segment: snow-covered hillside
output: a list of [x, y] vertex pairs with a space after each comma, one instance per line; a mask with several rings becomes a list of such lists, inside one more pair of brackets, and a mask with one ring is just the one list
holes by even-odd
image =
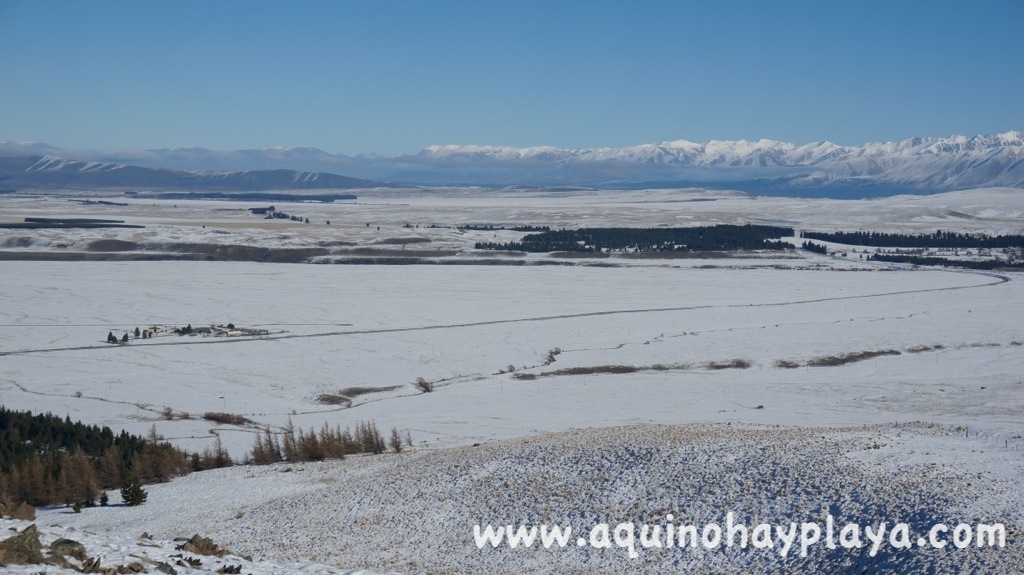
[[[294, 564], [297, 558], [345, 568], [359, 567], [405, 573], [488, 574], [552, 573], [580, 574], [757, 572], [762, 573], [1014, 573], [1024, 567], [1020, 514], [1023, 503], [1018, 483], [1024, 466], [1019, 454], [1002, 450], [945, 425], [903, 424], [836, 429], [704, 424], [587, 429], [452, 449], [429, 449], [327, 462], [220, 469], [149, 487], [149, 500], [141, 507], [88, 508], [78, 515], [63, 507], [40, 511], [39, 525], [61, 524], [60, 536], [107, 543], [94, 546], [114, 565], [140, 556], [176, 565], [164, 545], [138, 547], [137, 538], [145, 531], [157, 541], [200, 534], [240, 555], [251, 555], [254, 561], [201, 557], [205, 565], [242, 564], [244, 573], [322, 572], [321, 568]], [[913, 542], [935, 523], [1004, 523], [1008, 532], [1006, 548], [893, 549], [886, 543], [872, 556], [868, 539], [862, 549], [827, 548], [824, 537], [801, 558], [798, 548], [783, 556], [781, 540], [771, 548], [641, 548], [639, 525], [725, 523], [729, 512], [745, 525], [818, 522], [831, 513], [838, 525], [910, 524]], [[575, 535], [567, 548], [475, 546], [473, 525], [561, 525], [583, 534], [598, 523], [634, 522], [637, 527], [636, 558], [625, 547], [597, 548], [577, 546]]]

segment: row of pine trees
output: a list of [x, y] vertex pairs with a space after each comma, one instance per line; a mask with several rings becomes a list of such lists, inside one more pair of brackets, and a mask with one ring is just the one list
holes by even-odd
[[397, 453], [412, 445], [412, 440], [408, 430], [403, 438], [397, 429], [393, 427], [389, 439], [385, 440], [374, 421], [359, 422], [352, 433], [347, 427], [343, 429], [339, 426], [331, 427], [326, 423], [318, 430], [312, 428], [305, 430], [295, 427], [290, 419], [281, 434], [274, 434], [268, 426], [256, 437], [250, 456], [252, 464], [263, 465], [284, 461], [294, 462], [305, 461], [321, 461], [327, 459], [343, 459], [348, 455], [361, 454], [381, 454], [390, 449]]
[[552, 252], [556, 251], [577, 252], [629, 251], [646, 252], [686, 251], [751, 250], [780, 250], [793, 247], [788, 244], [768, 240], [791, 236], [795, 233], [794, 228], [746, 224], [742, 225], [721, 224], [713, 226], [701, 226], [681, 228], [590, 228], [551, 230], [526, 235], [518, 242], [497, 243], [481, 242], [474, 245], [476, 249], [521, 251], [526, 252]]
[[958, 233], [940, 230], [929, 234], [909, 234], [877, 232], [873, 231], [802, 232], [801, 236], [804, 238], [858, 246], [922, 248], [926, 247], [955, 249], [962, 248], [1024, 248], [1024, 235], [997, 235], [991, 236], [979, 234]]

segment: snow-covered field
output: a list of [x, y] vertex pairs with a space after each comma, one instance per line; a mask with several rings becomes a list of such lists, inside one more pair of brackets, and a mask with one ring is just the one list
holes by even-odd
[[[370, 420], [411, 430], [415, 439], [439, 445], [461, 444], [578, 427], [646, 422], [740, 421], [813, 425], [839, 425], [919, 420], [972, 425], [1003, 434], [1019, 434], [1024, 396], [1019, 375], [1024, 372], [1024, 330], [1011, 302], [1024, 301], [1024, 282], [983, 274], [936, 271], [721, 269], [661, 266], [637, 268], [461, 266], [325, 266], [238, 263], [96, 262], [7, 262], [0, 286], [4, 319], [0, 342], [4, 372], [1, 381], [4, 404], [74, 416], [142, 434], [155, 424], [158, 432], [193, 450], [209, 445], [214, 429], [237, 457], [250, 447], [255, 426], [216, 428], [199, 417], [206, 412], [238, 413], [261, 425], [283, 426], [289, 416], [302, 427]], [[227, 322], [270, 329], [273, 335], [260, 339], [162, 336], [117, 347], [102, 343], [106, 334], [154, 324], [201, 325]], [[779, 368], [776, 361], [804, 362], [824, 356], [883, 349], [902, 353], [834, 367]], [[543, 375], [561, 368], [633, 365], [641, 371], [622, 375]], [[356, 396], [351, 407], [317, 404], [317, 397], [354, 387], [395, 388]], [[751, 362], [746, 369], [709, 369], [703, 364], [736, 359]], [[419, 376], [436, 383], [437, 392], [423, 395], [413, 384]], [[554, 347], [562, 350], [551, 365], [543, 365]], [[944, 346], [912, 354], [918, 346]]]
[[[31, 250], [88, 249], [91, 242], [101, 239], [159, 243], [182, 242], [255, 245], [275, 247], [402, 248], [387, 242], [402, 238], [419, 238], [430, 242], [405, 246], [407, 250], [448, 250], [469, 247], [476, 241], [505, 241], [522, 236], [516, 233], [454, 230], [445, 226], [488, 224], [499, 226], [544, 225], [553, 227], [606, 226], [650, 227], [749, 223], [788, 226], [820, 231], [865, 229], [905, 233], [933, 232], [937, 229], [1004, 234], [1024, 233], [1024, 215], [1019, 188], [996, 188], [922, 196], [898, 196], [865, 200], [840, 200], [758, 197], [740, 193], [696, 189], [670, 190], [553, 192], [530, 190], [357, 190], [358, 200], [332, 203], [274, 203], [277, 210], [311, 220], [309, 224], [252, 215], [247, 208], [266, 206], [269, 202], [232, 202], [185, 200], [151, 200], [97, 193], [0, 196], [0, 222], [20, 222], [26, 217], [107, 218], [147, 227], [140, 229], [66, 230], [0, 230], [0, 250]], [[80, 204], [69, 200], [82, 197], [125, 205]]]
[[[126, 541], [146, 530], [159, 540], [202, 533], [236, 552], [280, 563], [315, 561], [341, 567], [443, 573], [736, 571], [855, 572], [948, 572], [958, 561], [982, 573], [1021, 569], [1024, 383], [1024, 274], [902, 269], [804, 253], [716, 259], [577, 261], [555, 266], [434, 265], [374, 266], [200, 262], [78, 262], [0, 261], [0, 403], [146, 434], [150, 428], [189, 450], [203, 450], [217, 434], [235, 458], [243, 458], [260, 427], [350, 425], [366, 419], [412, 434], [416, 447], [408, 453], [315, 464], [208, 471], [151, 488], [144, 507], [41, 511], [40, 524], [58, 523]], [[375, 204], [285, 206], [286, 211], [320, 210], [333, 224], [269, 222], [217, 202], [88, 207], [52, 199], [0, 198], [0, 219], [46, 214], [56, 217], [112, 217], [149, 226], [140, 230], [0, 230], [2, 250], [84, 250], [97, 239], [309, 246], [335, 241], [358, 247], [402, 246], [380, 240], [405, 236], [430, 239], [407, 249], [449, 249], [468, 259], [473, 241], [516, 232], [462, 232], [429, 224], [666, 225], [757, 222], [817, 229], [1024, 232], [1019, 190], [986, 190], [855, 202], [716, 195], [713, 201], [687, 202], [666, 192], [577, 195], [508, 194], [491, 197], [453, 191], [441, 197], [380, 197]], [[472, 547], [471, 523], [648, 519], [668, 508], [697, 521], [733, 511], [767, 519], [800, 518], [824, 505], [867, 523], [919, 509], [916, 519], [1004, 520], [1016, 526], [1007, 550], [910, 551], [877, 560], [835, 551], [788, 562], [759, 553], [648, 554], [634, 561], [614, 550], [523, 551]], [[265, 338], [159, 337], [114, 347], [104, 337], [151, 325], [227, 324], [270, 330]], [[206, 411], [244, 415], [252, 424], [226, 427], [201, 419]], [[322, 404], [321, 395], [347, 395], [352, 404]], [[414, 384], [421, 377], [436, 384], [434, 393], [422, 393]], [[857, 362], [846, 355], [864, 352], [885, 352]], [[253, 572], [289, 569], [254, 565]]]

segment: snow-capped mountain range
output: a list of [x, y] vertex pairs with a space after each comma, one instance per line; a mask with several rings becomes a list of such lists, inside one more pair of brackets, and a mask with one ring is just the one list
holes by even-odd
[[840, 146], [827, 141], [816, 142], [800, 146], [789, 143], [765, 139], [754, 142], [745, 140], [731, 141], [713, 140], [703, 144], [683, 140], [616, 148], [565, 149], [546, 146], [523, 148], [495, 146], [429, 146], [416, 154], [421, 157], [445, 158], [470, 156], [506, 160], [539, 159], [549, 161], [618, 161], [663, 164], [682, 164], [696, 166], [744, 166], [751, 167], [815, 165], [825, 161], [844, 160], [854, 158], [938, 156], [990, 151], [1024, 147], [1024, 132], [1012, 131], [1002, 134], [970, 137], [956, 136], [945, 138], [911, 138], [897, 142], [871, 143], [858, 147]]
[[[332, 184], [331, 172], [360, 178], [423, 185], [575, 185], [605, 187], [698, 186], [728, 188], [775, 195], [882, 195], [905, 192], [926, 193], [982, 187], [1024, 187], [1024, 132], [1010, 131], [1003, 134], [938, 138], [915, 137], [896, 142], [879, 142], [856, 146], [842, 146], [823, 141], [800, 145], [772, 140], [712, 141], [701, 143], [679, 140], [617, 148], [570, 149], [545, 146], [521, 148], [498, 146], [457, 145], [429, 146], [415, 153], [395, 156], [353, 156], [333, 154], [314, 148], [274, 148], [258, 150], [216, 151], [199, 148], [164, 149], [124, 152], [69, 151], [43, 145], [0, 142], [0, 155], [47, 157], [43, 164], [33, 163], [35, 171], [53, 170], [59, 158], [74, 158], [81, 174], [111, 169], [94, 162], [137, 166], [225, 172], [277, 169], [300, 170], [319, 173], [323, 182], [301, 181], [302, 187], [317, 187]], [[286, 177], [274, 183], [288, 185]]]
[[970, 137], [926, 138], [915, 137], [897, 142], [871, 143], [855, 147], [841, 146], [825, 141], [801, 145], [764, 139], [757, 141], [710, 141], [704, 144], [681, 140], [619, 148], [565, 149], [549, 147], [516, 148], [491, 146], [431, 146], [420, 151], [417, 158], [461, 164], [477, 162], [587, 164], [622, 164], [630, 167], [622, 171], [635, 174], [644, 172], [636, 166], [648, 167], [651, 174], [687, 176], [687, 168], [697, 168], [698, 181], [716, 173], [721, 177], [708, 180], [765, 179], [784, 179], [788, 186], [811, 186], [841, 183], [886, 184], [925, 191], [987, 186], [1024, 187], [1024, 132], [1012, 131], [1002, 134]]

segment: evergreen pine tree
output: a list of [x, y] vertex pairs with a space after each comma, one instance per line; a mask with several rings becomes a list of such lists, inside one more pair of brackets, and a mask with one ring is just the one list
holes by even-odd
[[121, 489], [121, 494], [124, 504], [128, 506], [138, 506], [144, 504], [148, 496], [147, 492], [142, 489], [139, 477], [132, 475], [124, 480]]

